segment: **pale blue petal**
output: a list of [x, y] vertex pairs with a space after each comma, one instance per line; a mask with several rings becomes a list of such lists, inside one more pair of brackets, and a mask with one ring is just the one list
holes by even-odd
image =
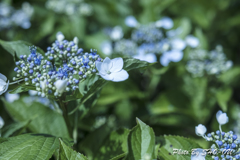
[[101, 46], [101, 50], [104, 54], [109, 55], [113, 54], [112, 53], [112, 45], [110, 41], [107, 41], [103, 42]]
[[183, 40], [179, 38], [174, 38], [176, 39], [171, 40], [171, 42], [170, 42], [173, 49], [176, 50], [181, 50], [185, 49], [186, 45], [185, 41], [183, 41]]
[[191, 35], [188, 35], [185, 40], [187, 44], [188, 45], [193, 48], [196, 48], [199, 44], [200, 43], [198, 38], [195, 37]]
[[112, 62], [110, 58], [106, 57], [102, 63], [101, 68], [101, 72], [102, 70], [104, 74], [105, 73], [109, 71], [110, 71], [110, 70], [112, 67]]
[[118, 82], [123, 81], [127, 79], [128, 79], [129, 76], [127, 72], [128, 71], [122, 70], [118, 72], [111, 73], [111, 75], [113, 78], [113, 80], [111, 81]]
[[169, 57], [170, 61], [177, 62], [181, 61], [183, 57], [183, 52], [181, 51], [175, 50], [171, 50], [173, 51], [169, 51]]
[[134, 16], [128, 16], [125, 20], [125, 24], [130, 27], [136, 27], [138, 24], [138, 22]]
[[111, 67], [110, 72], [120, 72], [118, 71], [122, 70], [123, 66], [124, 63], [122, 58], [118, 57], [120, 58], [115, 58], [111, 60], [112, 62], [112, 69]]
[[168, 55], [167, 52], [163, 54], [160, 58], [160, 63], [164, 66], [168, 66], [168, 65], [170, 62], [170, 60], [168, 56], [166, 55]]

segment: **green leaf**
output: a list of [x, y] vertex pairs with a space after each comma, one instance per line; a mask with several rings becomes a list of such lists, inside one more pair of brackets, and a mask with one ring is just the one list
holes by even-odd
[[28, 126], [28, 127], [32, 132], [37, 133], [41, 133], [50, 134], [58, 137], [62, 137], [69, 138], [69, 133], [68, 135], [67, 127], [64, 121], [63, 116], [48, 107], [43, 105], [43, 104], [36, 102], [31, 102], [31, 97], [24, 97], [19, 100], [15, 101], [12, 103], [10, 103], [2, 99], [6, 109], [13, 119], [19, 122], [23, 122], [31, 120], [31, 122]]
[[24, 121], [26, 122], [20, 122], [14, 123], [3, 128], [2, 131], [2, 137], [8, 137], [12, 135], [14, 133], [22, 128], [28, 127], [27, 126], [29, 123], [29, 121]]
[[4, 141], [0, 143], [0, 159], [9, 160], [17, 159], [20, 160], [46, 160], [50, 159], [53, 154], [55, 150], [59, 148], [59, 143], [58, 138], [50, 136], [51, 135], [31, 134], [25, 134], [20, 136], [12, 137], [8, 138]]
[[64, 143], [61, 139], [59, 139], [60, 143], [59, 156], [60, 158], [58, 159], [63, 160], [88, 160], [85, 156], [79, 153], [78, 153], [66, 145]]
[[232, 89], [230, 88], [223, 88], [219, 90], [218, 90], [216, 94], [217, 101], [219, 105], [222, 109], [225, 113], [227, 110], [227, 104], [230, 99], [231, 99], [232, 93]]
[[123, 69], [127, 71], [129, 71], [133, 69], [136, 69], [145, 68], [155, 63], [149, 63], [145, 61], [141, 61], [137, 59], [128, 58], [124, 58], [124, 64]]
[[65, 101], [63, 102], [66, 102], [79, 99], [82, 98], [82, 94], [78, 91], [80, 90], [75, 90], [73, 94], [71, 95], [67, 95]]
[[134, 127], [131, 131], [128, 138], [128, 154], [125, 160], [131, 160], [135, 159], [137, 160], [144, 159], [147, 157], [151, 158], [149, 159], [154, 159], [155, 157], [154, 150], [155, 152], [155, 136], [153, 130], [147, 125], [137, 118], [137, 126]]
[[[191, 139], [178, 136], [166, 136], [166, 135], [162, 137], [159, 137], [160, 145], [160, 147], [158, 151], [158, 159], [167, 160], [187, 160], [191, 159], [191, 153], [192, 149], [202, 148], [197, 144], [197, 143], [192, 140]], [[186, 155], [180, 154], [173, 154], [173, 149], [177, 149], [186, 150], [190, 153]], [[210, 156], [205, 157], [208, 159], [209, 157]], [[158, 141], [158, 138], [157, 139]]]
[[90, 89], [93, 84], [99, 79], [99, 76], [95, 74], [92, 74], [92, 75], [88, 77], [84, 80], [81, 82], [80, 82], [79, 86], [79, 90], [82, 95], [88, 94], [87, 93]]
[[[12, 54], [13, 57], [15, 57], [15, 54], [19, 59], [20, 55], [29, 55], [30, 53], [29, 46], [32, 46], [32, 44], [24, 41], [8, 41], [10, 42], [6, 41], [0, 40], [0, 45], [11, 54]], [[37, 48], [37, 52], [42, 54], [43, 55], [44, 55], [44, 51], [38, 47]]]
[[[25, 92], [29, 91], [30, 90], [34, 90], [37, 88], [35, 86], [22, 84], [17, 84], [19, 85], [16, 84], [15, 88], [10, 91], [9, 93], [14, 94]], [[9, 89], [11, 89], [10, 87]]]

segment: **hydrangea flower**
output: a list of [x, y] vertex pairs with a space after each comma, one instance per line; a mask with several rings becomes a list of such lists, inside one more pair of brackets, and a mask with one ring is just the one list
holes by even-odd
[[96, 62], [96, 67], [99, 72], [99, 75], [106, 80], [112, 81], [114, 82], [118, 82], [126, 80], [129, 76], [127, 72], [123, 69], [123, 59], [121, 58], [116, 58], [112, 59], [112, 60], [107, 57], [102, 61], [104, 62]]
[[78, 14], [88, 16], [92, 14], [93, 10], [91, 5], [86, 3], [82, 0], [57, 0], [59, 1], [53, 0], [48, 0], [46, 3], [46, 8], [47, 8], [54, 11], [54, 12], [69, 15]]
[[31, 27], [31, 24], [30, 19], [34, 11], [33, 7], [29, 4], [30, 3], [25, 2], [22, 4], [22, 8], [18, 10], [16, 10], [12, 7], [7, 4], [2, 2], [1, 4], [0, 2], [0, 21], [1, 27], [0, 25], [0, 30], [2, 30], [10, 28], [14, 26], [19, 26], [23, 28], [23, 29], [27, 29]]
[[52, 46], [47, 48], [47, 51], [44, 56], [37, 52], [36, 47], [30, 47], [30, 55], [20, 55], [20, 61], [16, 62], [17, 67], [13, 70], [18, 74], [13, 79], [14, 81], [23, 79], [26, 85], [34, 85], [40, 96], [44, 97], [50, 95], [57, 97], [61, 96], [65, 92], [75, 91], [78, 87], [80, 81], [85, 79], [88, 76], [96, 73], [96, 61], [101, 62], [102, 60], [95, 50], [90, 49], [90, 52], [83, 52], [83, 49], [78, 47], [78, 39], [74, 37], [73, 41], [68, 41], [64, 39], [64, 35], [61, 33], [57, 33], [56, 40], [52, 45]]
[[205, 50], [199, 49], [192, 50], [189, 54], [188, 58], [189, 60], [187, 63], [186, 67], [187, 71], [191, 73], [193, 76], [194, 77], [200, 77], [204, 75], [204, 74], [211, 75], [218, 75], [224, 72], [225, 72], [231, 68], [233, 64], [233, 62], [229, 60], [227, 60], [225, 54], [224, 54], [221, 46], [217, 46], [216, 49], [209, 52]]
[[[218, 130], [215, 132], [208, 133], [207, 136], [203, 136], [203, 138], [207, 140], [207, 141], [214, 142], [214, 143], [211, 147], [213, 155], [212, 154], [212, 159], [217, 160], [224, 159], [222, 160], [228, 159], [237, 160], [235, 159], [240, 159], [240, 151], [239, 153], [240, 147], [240, 140], [239, 140], [237, 135], [236, 135], [231, 131], [227, 132], [223, 132], [221, 128], [221, 125], [226, 123], [228, 122], [228, 118], [226, 114], [227, 113], [222, 113], [222, 111], [218, 111], [216, 115], [217, 120], [219, 123], [219, 130]], [[199, 131], [195, 133], [199, 136], [199, 132], [202, 136], [206, 131], [203, 126], [202, 126], [198, 128]]]
[[[160, 55], [160, 62], [163, 66], [167, 66], [171, 62], [179, 62], [183, 57], [183, 50], [188, 46], [192, 47], [196, 47], [199, 45], [193, 42], [199, 40], [195, 37], [191, 36], [186, 38], [186, 40], [178, 38], [182, 31], [180, 28], [172, 30], [168, 30], [174, 26], [172, 19], [168, 17], [164, 17], [158, 21], [147, 24], [141, 24], [137, 21], [135, 17], [129, 15], [125, 20], [126, 25], [133, 28], [131, 34], [131, 38], [128, 39], [122, 38], [123, 36], [122, 32], [118, 31], [114, 34], [116, 26], [110, 31], [107, 32], [112, 41], [107, 43], [105, 41], [102, 45], [102, 52], [108, 55], [112, 53], [116, 53], [125, 55], [130, 56], [137, 59], [149, 62], [149, 63], [156, 62], [157, 55]], [[115, 34], [117, 36], [111, 36]]]
[[9, 80], [8, 82], [6, 76], [4, 76], [4, 75], [0, 73], [0, 95], [1, 95], [7, 91], [9, 84]]

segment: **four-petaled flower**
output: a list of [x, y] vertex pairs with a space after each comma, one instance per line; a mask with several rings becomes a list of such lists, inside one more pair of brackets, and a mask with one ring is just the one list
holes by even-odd
[[9, 80], [8, 82], [6, 76], [4, 76], [4, 75], [0, 73], [0, 95], [1, 95], [7, 91], [9, 84]]
[[115, 58], [111, 60], [111, 59], [107, 57], [101, 62], [97, 61], [96, 63], [96, 67], [99, 72], [99, 74], [103, 79], [116, 82], [124, 81], [124, 80], [128, 79], [129, 75], [128, 74], [125, 70], [121, 69], [123, 68], [123, 59], [121, 58]]
[[195, 127], [195, 131], [198, 136], [204, 136], [207, 130], [205, 126], [201, 124], [199, 124], [199, 125]]

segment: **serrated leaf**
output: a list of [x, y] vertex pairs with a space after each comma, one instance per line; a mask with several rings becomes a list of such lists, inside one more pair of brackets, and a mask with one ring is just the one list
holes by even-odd
[[[202, 148], [197, 144], [197, 143], [192, 140], [191, 139], [178, 136], [161, 136], [163, 137], [159, 137], [160, 141], [160, 147], [158, 151], [158, 159], [165, 160], [187, 160], [191, 159], [191, 153], [192, 149]], [[189, 154], [183, 155], [185, 154], [173, 154], [173, 149], [181, 149], [183, 152], [183, 150], [187, 150]], [[209, 157], [210, 156], [205, 157], [208, 159]]]
[[137, 59], [129, 58], [124, 58], [123, 61], [124, 59], [124, 64], [123, 69], [127, 71], [129, 71], [133, 69], [138, 69], [147, 67], [155, 63], [149, 63], [145, 61], [141, 61]]
[[144, 159], [147, 157], [151, 159], [154, 159], [155, 157], [155, 153], [154, 155], [155, 149], [155, 135], [152, 129], [147, 125], [137, 118], [137, 126], [134, 127], [131, 131], [128, 138], [128, 154], [125, 160], [131, 160], [135, 159], [137, 160]]
[[59, 155], [59, 159], [62, 160], [89, 160], [82, 154], [78, 153], [69, 147], [65, 144], [64, 143], [61, 139], [59, 139], [60, 143]]
[[[15, 57], [15, 54], [19, 59], [20, 55], [29, 55], [29, 53], [30, 55], [29, 46], [32, 46], [32, 44], [24, 41], [8, 41], [10, 42], [6, 41], [0, 40], [0, 45], [11, 54], [12, 54], [13, 57]], [[37, 48], [37, 52], [42, 54], [43, 55], [44, 55], [44, 51], [38, 47]]]
[[48, 107], [43, 105], [43, 104], [37, 102], [33, 102], [29, 103], [30, 100], [26, 99], [32, 97], [25, 97], [11, 103], [8, 102], [3, 99], [2, 99], [4, 103], [5, 107], [5, 108], [14, 120], [18, 122], [23, 122], [31, 120], [31, 122], [28, 126], [28, 127], [32, 132], [37, 133], [41, 133], [50, 134], [58, 137], [62, 137], [69, 138], [69, 133], [68, 135], [67, 127], [64, 121], [63, 116]]
[[56, 149], [59, 148], [59, 143], [58, 138], [50, 136], [51, 135], [31, 134], [25, 134], [20, 136], [12, 137], [8, 138], [4, 141], [0, 143], [0, 159], [9, 160], [17, 159], [20, 160], [46, 160], [50, 159]]
[[92, 75], [88, 77], [84, 80], [81, 82], [80, 82], [79, 86], [79, 90], [82, 95], [85, 95], [90, 89], [93, 84], [94, 86], [94, 84], [99, 78], [99, 76], [95, 74]]

